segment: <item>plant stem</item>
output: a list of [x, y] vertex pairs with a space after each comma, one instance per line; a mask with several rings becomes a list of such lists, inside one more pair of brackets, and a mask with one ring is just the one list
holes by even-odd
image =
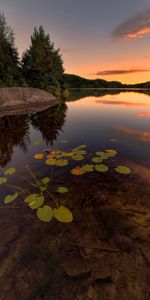
[[50, 196], [58, 209], [59, 206], [58, 203], [54, 196], [53, 196], [51, 192], [47, 191], [47, 192]]
[[31, 170], [29, 166], [27, 164], [26, 167], [28, 170], [31, 176], [34, 180], [37, 184], [37, 180], [34, 174]]
[[19, 190], [22, 192], [25, 191], [23, 189], [17, 186], [9, 184], [5, 184], [8, 186]]

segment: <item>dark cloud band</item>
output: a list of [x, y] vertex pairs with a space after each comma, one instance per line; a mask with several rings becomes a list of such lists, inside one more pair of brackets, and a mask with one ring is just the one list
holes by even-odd
[[150, 34], [150, 8], [148, 8], [148, 9], [141, 12], [128, 19], [124, 22], [117, 26], [114, 30], [112, 34], [112, 37], [115, 39], [123, 39], [132, 40], [140, 38], [147, 34]]
[[142, 69], [136, 68], [133, 68], [129, 69], [124, 69], [108, 70], [99, 71], [96, 73], [92, 75], [99, 75], [103, 76], [112, 75], [120, 75], [133, 73], [148, 72], [150, 71], [150, 69]]

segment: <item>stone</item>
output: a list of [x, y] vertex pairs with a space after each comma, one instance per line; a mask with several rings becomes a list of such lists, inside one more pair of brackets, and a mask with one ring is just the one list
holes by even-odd
[[36, 113], [36, 112], [44, 110], [52, 106], [58, 105], [58, 101], [55, 96], [54, 96], [46, 91], [35, 88], [23, 87], [15, 87], [9, 88], [5, 87], [7, 88], [0, 88], [0, 117], [7, 116], [5, 115], [10, 115]]

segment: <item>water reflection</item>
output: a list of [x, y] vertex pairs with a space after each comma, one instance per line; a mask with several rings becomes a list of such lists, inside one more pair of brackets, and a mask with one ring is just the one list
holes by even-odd
[[14, 147], [19, 145], [20, 149], [25, 152], [27, 150], [27, 146], [30, 142], [29, 133], [29, 117], [27, 116], [7, 116], [0, 118], [0, 165], [3, 167], [7, 165], [7, 164], [11, 159], [13, 153]]
[[58, 135], [59, 135], [59, 131], [61, 131], [63, 126], [65, 122], [66, 112], [67, 108], [65, 104], [58, 108], [52, 108], [47, 110], [43, 112], [38, 113], [32, 116], [31, 117], [31, 122], [32, 126], [38, 130], [42, 133], [42, 137], [46, 144], [51, 144], [52, 146], [55, 140], [56, 140]]
[[143, 94], [150, 96], [150, 90], [141, 90], [137, 89], [133, 90], [134, 89], [100, 89], [90, 89], [86, 88], [88, 89], [71, 89], [69, 93], [67, 101], [74, 101], [78, 100], [82, 98], [94, 96], [92, 97], [102, 97], [108, 95], [118, 95], [122, 93], [127, 93], [131, 92]]
[[31, 125], [38, 131], [42, 133], [43, 140], [47, 143], [53, 144], [54, 140], [56, 140], [58, 135], [62, 128], [64, 124], [66, 115], [66, 105], [62, 105], [60, 108], [56, 107], [48, 109], [46, 111], [34, 114], [35, 115], [29, 115], [7, 116], [0, 118], [0, 166], [5, 167], [12, 157], [15, 146], [19, 146], [20, 150], [25, 153], [27, 150], [31, 142], [30, 139], [30, 135]]

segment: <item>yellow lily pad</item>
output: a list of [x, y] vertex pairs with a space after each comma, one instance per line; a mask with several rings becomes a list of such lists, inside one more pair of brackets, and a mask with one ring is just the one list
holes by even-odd
[[56, 163], [56, 159], [50, 158], [48, 158], [45, 162], [45, 164], [52, 166], [54, 166]]
[[56, 164], [55, 162], [56, 166], [63, 167], [67, 165], [68, 165], [68, 160], [63, 159], [65, 160], [61, 159], [60, 160], [56, 160]]
[[12, 167], [13, 168], [9, 168], [5, 170], [4, 175], [12, 175], [16, 173], [16, 169]]
[[44, 201], [44, 199], [43, 195], [39, 194], [30, 194], [30, 195], [26, 197], [24, 201], [27, 203], [28, 203], [29, 207], [32, 209], [36, 209], [43, 205]]
[[11, 203], [16, 200], [17, 196], [18, 198], [18, 194], [16, 191], [16, 193], [11, 195], [11, 194], [6, 196], [4, 199], [4, 203], [7, 204]]
[[124, 174], [127, 175], [132, 173], [130, 172], [132, 172], [130, 168], [126, 167], [127, 166], [118, 165], [115, 169], [116, 172], [120, 174]]
[[113, 149], [107, 149], [109, 150], [105, 150], [105, 151], [109, 157], [113, 157], [117, 155], [117, 151]]
[[63, 206], [58, 207], [60, 208], [54, 209], [54, 217], [60, 222], [68, 223], [72, 222], [73, 218], [73, 216], [70, 210], [67, 208]]
[[84, 159], [84, 156], [80, 155], [76, 154], [78, 155], [73, 155], [72, 158], [74, 160], [79, 161]]
[[108, 166], [107, 166], [103, 164], [98, 164], [100, 165], [95, 165], [95, 167], [96, 171], [101, 172], [107, 172], [109, 170]]
[[0, 185], [3, 184], [7, 183], [7, 178], [5, 177], [0, 177]]
[[58, 187], [56, 191], [59, 193], [67, 193], [69, 191], [68, 188], [61, 186], [59, 187]]
[[102, 162], [102, 158], [100, 157], [93, 157], [92, 160], [93, 163], [98, 163]]
[[94, 170], [94, 165], [90, 164], [86, 164], [81, 167], [87, 172], [93, 172]]
[[52, 219], [54, 211], [53, 210], [50, 206], [44, 205], [46, 206], [41, 207], [37, 209], [37, 215], [38, 219], [44, 222], [50, 222]]

